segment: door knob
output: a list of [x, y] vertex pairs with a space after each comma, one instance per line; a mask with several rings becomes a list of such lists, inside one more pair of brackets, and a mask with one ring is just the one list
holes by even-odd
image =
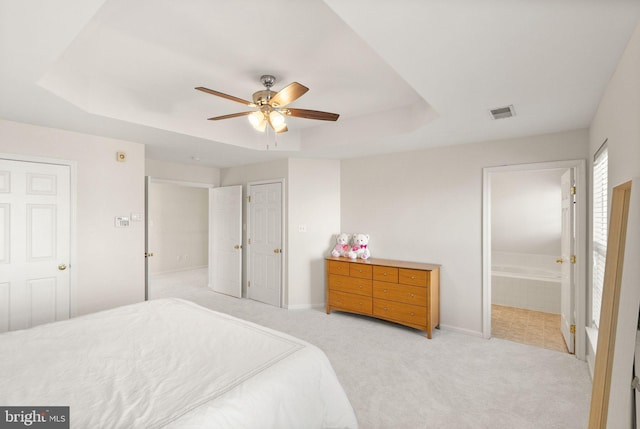
[[66, 264], [59, 264], [58, 267], [59, 270], [62, 271], [66, 270], [67, 266]]
[[278, 254], [281, 253], [281, 249], [274, 249], [274, 253]]
[[562, 258], [558, 258], [557, 260], [556, 258], [556, 263], [562, 264], [564, 261]]
[[234, 249], [240, 249], [243, 247], [240, 245], [236, 245], [235, 244]]
[[152, 257], [154, 256], [153, 252], [145, 252], [144, 256], [146, 257], [144, 258]]

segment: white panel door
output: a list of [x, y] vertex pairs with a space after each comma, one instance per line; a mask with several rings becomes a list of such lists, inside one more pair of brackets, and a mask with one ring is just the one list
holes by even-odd
[[574, 206], [574, 196], [571, 191], [574, 183], [573, 174], [573, 170], [569, 168], [561, 177], [562, 211], [561, 252], [561, 258], [557, 260], [561, 263], [561, 330], [568, 349], [570, 353], [575, 353], [575, 333], [571, 326], [575, 326], [574, 309], [574, 296], [575, 290], [574, 283], [575, 279], [574, 270], [574, 261], [575, 249], [574, 251], [575, 237]]
[[247, 296], [252, 299], [276, 306], [281, 306], [282, 250], [282, 183], [270, 183], [268, 184], [250, 185], [249, 220], [249, 272]]
[[0, 332], [32, 327], [39, 324], [66, 319], [70, 317], [70, 207], [70, 166], [0, 159]]
[[210, 235], [209, 272], [209, 287], [218, 292], [240, 298], [242, 293], [242, 185], [210, 189], [209, 197]]

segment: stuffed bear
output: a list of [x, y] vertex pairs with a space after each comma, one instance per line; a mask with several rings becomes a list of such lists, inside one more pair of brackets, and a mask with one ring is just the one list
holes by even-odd
[[350, 242], [350, 235], [345, 233], [341, 233], [336, 235], [336, 241], [337, 243], [331, 253], [332, 257], [346, 256], [350, 249], [349, 240]]
[[368, 248], [369, 236], [368, 234], [363, 234], [357, 233], [352, 235], [353, 243], [351, 249], [348, 254], [348, 258], [355, 259], [359, 258], [364, 259], [368, 259], [370, 256], [370, 252]]

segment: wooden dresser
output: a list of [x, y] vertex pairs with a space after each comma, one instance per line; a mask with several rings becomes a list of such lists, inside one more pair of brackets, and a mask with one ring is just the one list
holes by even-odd
[[326, 311], [328, 315], [333, 310], [363, 314], [390, 321], [422, 330], [427, 332], [427, 338], [432, 339], [432, 329], [439, 327], [439, 283], [440, 265], [371, 258], [366, 260], [359, 259], [353, 260], [342, 257], [326, 257]]

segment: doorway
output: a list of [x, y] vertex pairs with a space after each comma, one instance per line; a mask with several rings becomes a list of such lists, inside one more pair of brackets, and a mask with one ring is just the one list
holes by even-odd
[[[563, 161], [489, 168], [484, 170], [483, 217], [483, 332], [486, 339], [495, 336], [559, 350], [575, 351], [579, 358], [584, 359], [584, 329], [576, 330], [574, 326], [584, 326], [585, 312], [584, 301], [586, 297], [584, 263], [586, 254], [584, 233], [586, 224], [584, 161]], [[567, 191], [563, 193], [561, 184], [563, 173], [570, 175], [571, 184], [565, 183]], [[576, 191], [571, 196], [571, 204], [562, 201], [571, 188]], [[561, 328], [566, 323], [566, 337], [561, 336]], [[571, 213], [563, 211], [565, 204], [571, 209]], [[563, 241], [562, 230], [569, 233]]]
[[209, 234], [209, 189], [210, 185], [206, 184], [147, 178], [146, 213], [146, 242], [145, 253], [147, 286], [146, 291], [147, 299], [170, 296], [168, 294], [184, 289], [206, 287], [207, 282]]

